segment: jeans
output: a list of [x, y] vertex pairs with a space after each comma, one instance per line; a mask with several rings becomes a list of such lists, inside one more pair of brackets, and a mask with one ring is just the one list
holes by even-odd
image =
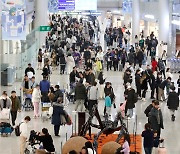
[[165, 100], [164, 91], [164, 90], [159, 87], [158, 88], [158, 100], [161, 100], [161, 96], [163, 100]]
[[152, 147], [148, 148], [150, 147], [144, 147], [145, 154], [152, 154]]
[[107, 70], [108, 72], [110, 68], [110, 71], [112, 66], [112, 61], [107, 61]]
[[128, 109], [128, 114], [131, 119], [133, 115], [133, 109]]

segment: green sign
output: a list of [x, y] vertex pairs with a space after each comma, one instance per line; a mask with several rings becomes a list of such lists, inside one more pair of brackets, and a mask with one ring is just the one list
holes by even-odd
[[51, 27], [49, 26], [40, 26], [40, 31], [44, 32], [45, 31], [50, 31], [51, 29]]

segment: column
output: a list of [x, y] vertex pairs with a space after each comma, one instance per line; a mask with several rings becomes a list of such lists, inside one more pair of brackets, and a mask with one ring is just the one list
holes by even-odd
[[107, 22], [106, 15], [105, 13], [102, 13], [102, 15], [98, 17], [99, 24], [100, 28], [100, 44], [102, 47], [103, 52], [105, 49], [105, 42], [104, 38], [105, 32], [107, 26]]
[[140, 0], [133, 0], [132, 3], [132, 40], [134, 44], [134, 39], [135, 35], [138, 35], [139, 37], [140, 29]]
[[[35, 0], [35, 28], [39, 27], [40, 26], [47, 26], [48, 24], [48, 0]], [[40, 48], [45, 42], [45, 38], [47, 34], [46, 32], [40, 32], [39, 36], [40, 42]]]
[[[0, 25], [0, 67], [2, 62], [3, 58], [2, 60], [3, 55], [2, 42], [2, 31], [1, 33], [2, 28]], [[2, 8], [1, 1], [0, 3], [0, 24], [1, 26], [1, 22], [2, 10], [1, 12]], [[1, 66], [0, 69], [0, 93], [2, 93], [1, 88]]]
[[168, 43], [169, 33], [170, 28], [169, 30], [170, 23], [170, 17], [169, 12], [170, 14], [169, 7], [169, 0], [159, 0], [159, 42], [163, 41], [164, 42]]
[[144, 37], [150, 36], [149, 35], [149, 26], [148, 21], [144, 20]]

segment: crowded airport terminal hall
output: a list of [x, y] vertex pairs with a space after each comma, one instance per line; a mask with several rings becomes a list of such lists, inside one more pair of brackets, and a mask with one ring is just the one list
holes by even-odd
[[179, 105], [180, 91], [180, 0], [0, 0], [0, 154], [180, 154], [180, 109]]

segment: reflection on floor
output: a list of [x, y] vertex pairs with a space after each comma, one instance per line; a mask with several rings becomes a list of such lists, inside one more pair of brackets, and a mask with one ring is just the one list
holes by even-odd
[[[174, 123], [171, 120], [170, 114], [165, 102], [161, 103], [162, 113], [163, 111], [165, 129], [162, 132], [162, 136], [165, 140], [165, 146], [168, 150], [168, 154], [180, 154], [180, 123], [179, 125], [180, 114], [178, 110], [176, 114], [177, 119]], [[51, 120], [43, 122], [41, 118], [36, 119], [32, 119], [29, 126], [29, 131], [31, 130], [40, 131], [44, 127], [48, 128], [50, 133], [53, 137], [54, 142], [57, 153], [61, 154], [61, 144], [64, 144], [66, 140], [66, 133], [68, 139], [72, 134], [72, 126], [62, 126], [60, 132], [61, 137], [55, 137], [54, 135], [53, 126], [50, 121]], [[138, 123], [137, 128], [137, 134], [141, 134], [144, 129], [144, 124], [148, 121], [144, 113], [144, 109], [151, 103], [150, 96], [150, 90], [147, 93], [147, 102], [139, 101], [136, 104], [136, 108], [134, 111], [134, 115], [132, 119], [128, 121], [125, 121], [128, 126], [128, 128], [131, 135], [134, 132], [133, 127], [134, 129], [135, 116], [136, 114]], [[119, 103], [123, 102], [124, 100], [123, 94], [124, 92], [122, 76], [122, 72], [115, 72], [111, 71], [107, 72], [105, 70], [104, 74], [107, 79], [105, 80], [112, 82], [112, 86], [113, 86], [116, 97], [116, 103], [117, 107], [116, 109], [112, 108], [111, 118], [114, 119], [116, 112], [118, 109]], [[0, 137], [0, 154], [19, 154], [19, 138], [13, 134], [8, 137]], [[54, 71], [51, 77], [51, 82], [53, 85], [58, 84], [62, 87], [60, 88], [66, 87], [69, 77], [66, 75], [59, 75], [59, 71]], [[65, 107], [67, 111], [72, 117], [74, 125], [73, 126], [73, 132], [75, 132], [75, 118], [77, 122], [77, 114], [71, 112], [73, 111], [75, 106], [75, 105], [71, 103]], [[19, 96], [20, 83], [16, 82], [13, 86], [5, 87], [1, 87], [1, 91], [7, 90], [9, 95], [10, 95], [11, 90], [16, 90]], [[33, 118], [33, 112], [31, 111], [27, 112], [23, 111], [17, 115], [18, 117], [16, 123], [17, 124], [25, 117], [23, 116], [29, 115]], [[100, 99], [98, 106], [99, 112], [101, 117], [103, 118], [104, 101]], [[38, 83], [42, 78], [41, 71], [37, 70], [36, 80]], [[177, 74], [173, 74], [173, 81], [176, 83], [178, 76]], [[96, 133], [100, 130], [96, 129], [92, 129], [92, 133]], [[98, 120], [93, 119], [95, 123]], [[76, 127], [76, 131], [78, 130]]]

